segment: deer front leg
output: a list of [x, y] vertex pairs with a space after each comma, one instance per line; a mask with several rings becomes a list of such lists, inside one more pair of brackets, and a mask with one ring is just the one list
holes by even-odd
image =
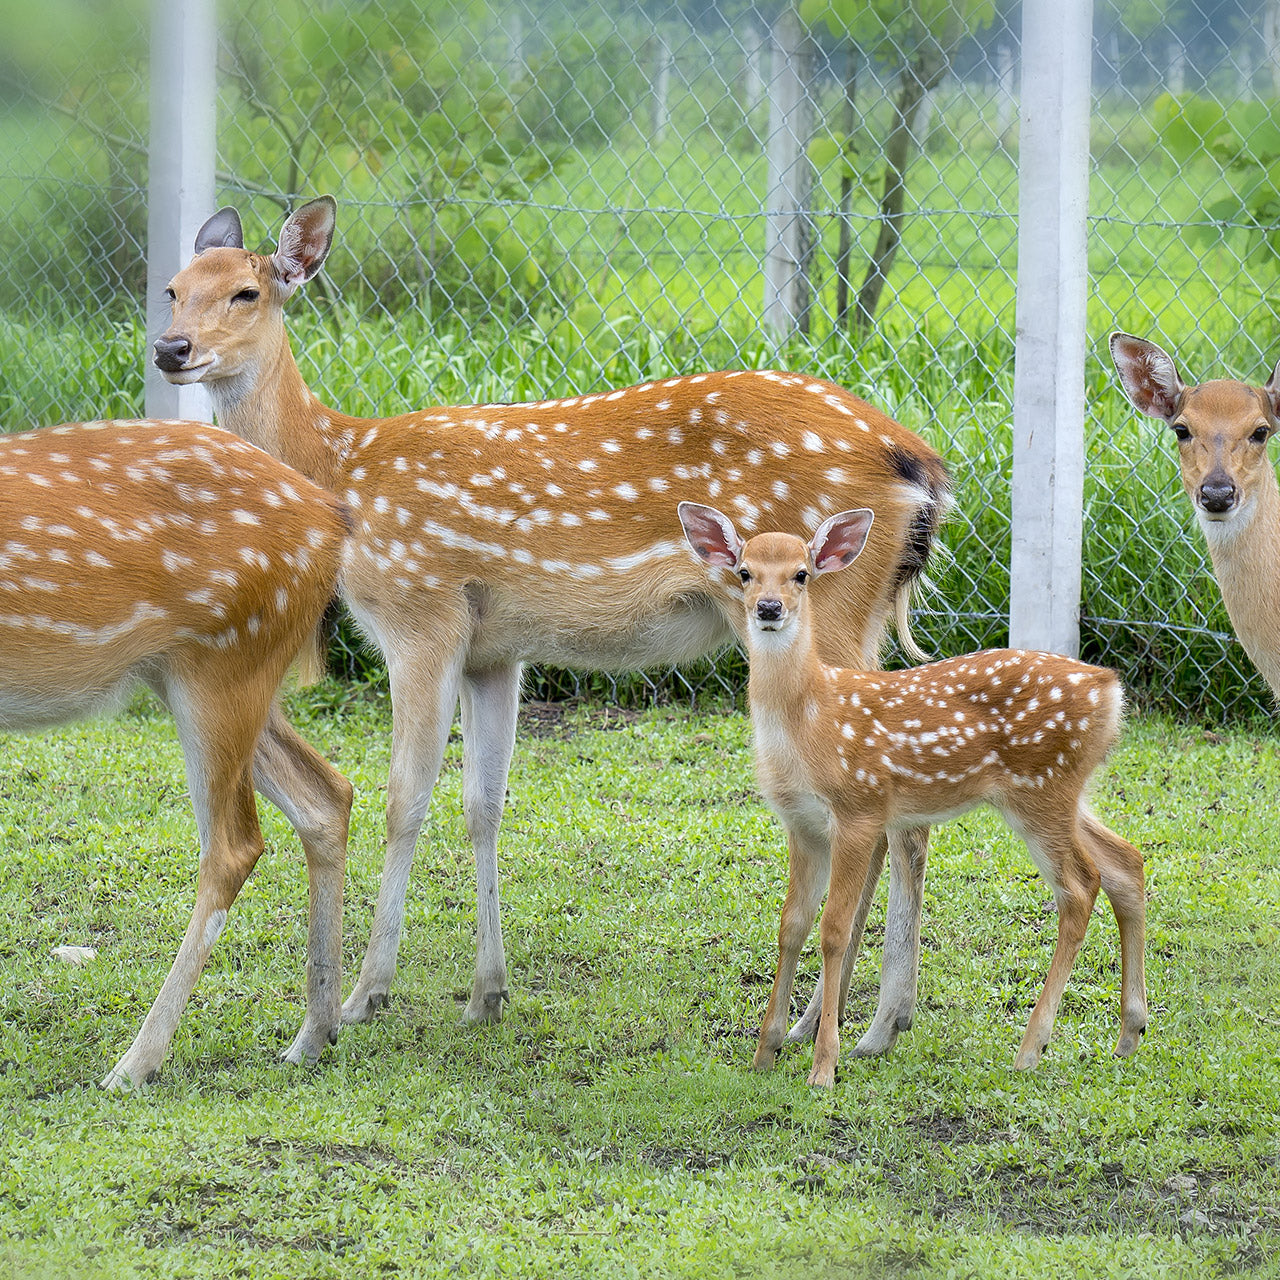
[[474, 852], [477, 884], [477, 959], [472, 993], [462, 1016], [465, 1023], [492, 1023], [501, 1020], [503, 1002], [509, 999], [500, 910], [497, 843], [516, 731], [521, 668], [517, 662], [480, 673], [465, 673], [461, 688], [461, 714], [464, 749], [464, 816]]
[[[843, 1024], [852, 972], [856, 961], [869, 912], [884, 865], [886, 844], [882, 837], [871, 856], [864, 889], [852, 924], [850, 943], [842, 964], [841, 975], [841, 997], [839, 1007], [839, 1019]], [[816, 1034], [822, 1009], [824, 982], [820, 973], [813, 993], [804, 1011], [787, 1035], [787, 1044], [813, 1040]], [[890, 901], [894, 901], [895, 889], [893, 865], [891, 862]]]
[[753, 1059], [754, 1070], [771, 1068], [785, 1037], [795, 971], [800, 952], [810, 932], [827, 883], [830, 867], [830, 845], [826, 834], [797, 827], [788, 828], [789, 882], [778, 932], [778, 958], [775, 979]]
[[437, 664], [435, 654], [398, 651], [386, 646], [393, 705], [392, 751], [388, 785], [386, 855], [370, 938], [357, 983], [341, 1008], [343, 1024], [368, 1021], [387, 1000], [402, 932], [408, 881], [418, 835], [426, 814], [445, 751], [457, 701], [461, 657]]
[[927, 825], [897, 829], [889, 836], [890, 881], [879, 994], [872, 1022], [854, 1047], [854, 1056], [872, 1056], [886, 1053], [893, 1047], [899, 1033], [911, 1028], [918, 985], [923, 899], [929, 832]]
[[305, 1020], [290, 1047], [282, 1053], [283, 1060], [295, 1064], [316, 1059], [325, 1047], [336, 1042], [341, 1019], [341, 960], [344, 875], [353, 789], [345, 778], [295, 732], [277, 705], [273, 706], [254, 756], [254, 783], [259, 792], [284, 813], [302, 842], [308, 866], [309, 918], [307, 954], [307, 1003]]
[[823, 971], [823, 1005], [815, 1044], [813, 1064], [808, 1080], [810, 1087], [833, 1087], [839, 1052], [838, 1026], [842, 966], [851, 941], [852, 926], [867, 879], [871, 851], [877, 847], [882, 832], [877, 821], [864, 818], [838, 818], [832, 842], [830, 885], [820, 927]]

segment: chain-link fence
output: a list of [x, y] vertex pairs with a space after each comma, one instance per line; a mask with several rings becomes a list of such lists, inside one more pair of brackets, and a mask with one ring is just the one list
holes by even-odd
[[[1011, 412], [1017, 239], [1020, 13], [1008, 1], [742, 3], [732, 0], [614, 5], [524, 0], [347, 0], [255, 6], [228, 0], [219, 8], [217, 200], [239, 208], [251, 247], [270, 245], [288, 208], [321, 191], [339, 197], [339, 242], [321, 278], [291, 304], [291, 331], [304, 375], [328, 402], [371, 416], [453, 400], [543, 398], [709, 367], [786, 365], [839, 381], [927, 437], [952, 464], [958, 504], [916, 621], [919, 638], [937, 654], [1005, 641], [1009, 605]], [[1096, 0], [1094, 33], [1083, 655], [1120, 667], [1138, 698], [1207, 716], [1256, 714], [1268, 699], [1232, 636], [1166, 440], [1122, 400], [1105, 351], [1114, 327], [1154, 338], [1177, 356], [1185, 376], [1265, 379], [1280, 348], [1271, 311], [1280, 246], [1273, 167], [1280, 158], [1280, 0]], [[140, 5], [59, 1], [15, 18], [12, 43], [0, 55], [0, 409], [5, 427], [142, 412], [144, 245], [147, 220], [147, 16]], [[624, 688], [637, 695], [739, 688], [741, 670], [733, 661]], [[538, 689], [620, 689], [542, 672]], [[784, 238], [795, 270], [780, 278], [772, 263]]]

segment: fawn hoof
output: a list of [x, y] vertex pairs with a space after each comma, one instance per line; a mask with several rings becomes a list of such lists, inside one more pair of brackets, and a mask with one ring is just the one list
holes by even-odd
[[776, 1050], [758, 1047], [753, 1056], [752, 1063], [752, 1069], [757, 1072], [762, 1072], [770, 1070], [774, 1067], [777, 1055]]
[[341, 1007], [341, 1025], [351, 1025], [370, 1021], [378, 1011], [388, 1004], [389, 997], [386, 989], [362, 992], [358, 987]]
[[1034, 1045], [1029, 1046], [1023, 1045], [1018, 1052], [1013, 1063], [1015, 1070], [1026, 1071], [1036, 1069], [1042, 1057], [1043, 1047]]
[[1146, 1024], [1138, 1027], [1123, 1029], [1121, 1036], [1114, 1049], [1114, 1056], [1123, 1058], [1132, 1055], [1138, 1048], [1145, 1033]]
[[461, 1022], [465, 1025], [497, 1024], [501, 1022], [504, 1002], [510, 1002], [509, 990], [504, 988], [485, 992], [475, 990], [463, 1012]]
[[835, 1080], [835, 1073], [834, 1064], [815, 1064], [808, 1077], [807, 1082], [809, 1087], [816, 1088], [833, 1089]]

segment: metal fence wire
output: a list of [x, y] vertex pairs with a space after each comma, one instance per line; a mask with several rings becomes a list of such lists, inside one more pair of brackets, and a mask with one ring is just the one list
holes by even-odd
[[[931, 440], [955, 471], [957, 505], [915, 623], [920, 640], [939, 655], [1005, 641], [1009, 601], [1010, 457], [1018, 198], [1020, 8], [1009, 0], [842, 0], [595, 3], [590, 0], [343, 0], [263, 6], [225, 0], [218, 11], [217, 198], [240, 209], [251, 248], [270, 246], [288, 209], [321, 191], [339, 198], [339, 240], [322, 276], [289, 306], [295, 352], [318, 395], [350, 412], [381, 415], [446, 401], [537, 399], [711, 367], [788, 365], [841, 382]], [[1083, 655], [1119, 667], [1139, 701], [1209, 718], [1263, 714], [1268, 695], [1234, 640], [1177, 475], [1171, 442], [1123, 401], [1106, 353], [1112, 328], [1154, 338], [1174, 354], [1188, 381], [1223, 375], [1264, 382], [1280, 352], [1271, 305], [1280, 255], [1280, 199], [1269, 176], [1280, 157], [1280, 0], [1097, 0], [1094, 12], [1092, 159], [1088, 236], [1089, 337]], [[142, 4], [57, 0], [13, 18], [0, 63], [0, 411], [5, 428], [142, 411], [148, 116], [148, 16]], [[741, 692], [741, 658], [624, 681], [535, 672], [534, 691], [648, 698]], [[784, 250], [800, 268], [781, 278], [771, 259]]]

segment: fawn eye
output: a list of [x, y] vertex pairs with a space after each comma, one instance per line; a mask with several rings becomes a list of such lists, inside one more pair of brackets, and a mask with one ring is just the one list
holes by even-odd
[[740, 580], [745, 584], [751, 581], [751, 575], [749, 571], [744, 568], [739, 571]]
[[1191, 432], [1185, 423], [1175, 423], [1172, 427], [1174, 434], [1179, 441], [1185, 441], [1191, 438]]
[[1265, 444], [1271, 434], [1268, 426], [1261, 425], [1252, 432], [1250, 438], [1253, 442]]
[[804, 585], [810, 576], [807, 570], [802, 569], [795, 574], [794, 581], [799, 585]]
[[258, 289], [252, 288], [246, 288], [234, 295], [232, 301], [253, 302], [259, 299], [260, 293]]
[[176, 301], [176, 295], [172, 287], [166, 287], [165, 292], [165, 297], [171, 302]]

